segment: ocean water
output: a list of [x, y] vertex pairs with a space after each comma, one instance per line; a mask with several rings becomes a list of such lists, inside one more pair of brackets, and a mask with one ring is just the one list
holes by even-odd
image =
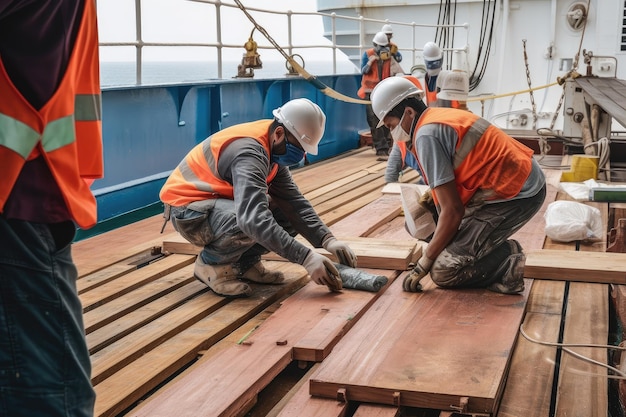
[[[216, 62], [185, 61], [169, 62], [143, 61], [141, 85], [151, 85], [165, 83], [181, 83], [213, 80], [218, 78], [218, 70]], [[134, 62], [103, 61], [100, 66], [101, 74], [101, 83], [102, 87], [136, 85], [136, 67]], [[254, 79], [275, 78], [284, 76], [287, 72], [284, 61], [263, 61], [263, 68], [254, 70]], [[332, 61], [312, 61], [305, 64], [305, 70], [314, 76], [320, 76], [333, 74]], [[235, 78], [240, 61], [223, 61], [222, 79]], [[357, 73], [358, 69], [349, 62], [337, 62], [337, 74], [350, 74]]]

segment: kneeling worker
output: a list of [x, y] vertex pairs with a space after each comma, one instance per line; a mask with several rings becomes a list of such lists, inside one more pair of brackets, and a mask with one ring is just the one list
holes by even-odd
[[290, 101], [273, 111], [274, 119], [261, 120], [232, 126], [212, 135], [191, 150], [166, 181], [160, 193], [160, 199], [171, 209], [170, 217], [175, 229], [188, 241], [203, 248], [196, 261], [194, 275], [219, 295], [230, 297], [250, 296], [251, 288], [244, 280], [266, 284], [281, 283], [284, 278], [281, 272], [266, 270], [261, 260], [262, 254], [272, 251], [292, 262], [303, 265], [314, 282], [327, 286], [332, 290], [342, 289], [339, 273], [331, 261], [295, 240], [293, 236], [299, 233], [315, 247], [323, 247], [336, 256], [340, 263], [356, 267], [356, 256], [348, 246], [335, 238], [293, 181], [288, 167], [299, 163], [305, 158], [305, 151], [316, 156], [325, 128], [326, 117], [317, 104], [303, 98]]
[[371, 93], [372, 107], [382, 123], [391, 130], [395, 140], [413, 141], [412, 151], [418, 162], [425, 181], [429, 185], [438, 214], [438, 219], [433, 236], [414, 270], [404, 280], [404, 291], [421, 291], [420, 280], [429, 273], [433, 282], [442, 287], [486, 287], [493, 291], [510, 294], [522, 292], [524, 288], [523, 272], [525, 263], [525, 256], [519, 243], [509, 238], [535, 215], [544, 202], [546, 190], [544, 173], [533, 157], [533, 151], [485, 120], [467, 111], [449, 108], [427, 108], [418, 95], [419, 91], [414, 84], [402, 77], [394, 77], [381, 81]]

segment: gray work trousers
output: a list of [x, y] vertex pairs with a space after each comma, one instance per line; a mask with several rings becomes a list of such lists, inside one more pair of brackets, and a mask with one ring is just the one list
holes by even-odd
[[[261, 255], [269, 252], [266, 248], [244, 233], [238, 226], [234, 201], [220, 198], [196, 202], [184, 207], [171, 207], [170, 217], [174, 227], [184, 238], [195, 245], [204, 248], [200, 255], [205, 263], [212, 264], [234, 264], [242, 270], [246, 270], [260, 259]], [[277, 223], [282, 227], [293, 237], [297, 234], [280, 209], [272, 204], [270, 199], [270, 208]]]
[[[366, 118], [371, 131], [373, 145], [376, 151], [389, 151], [389, 144], [392, 143], [390, 131], [387, 127], [383, 126], [379, 128], [376, 127], [379, 122], [379, 119], [374, 112], [371, 104], [366, 104]], [[366, 93], [366, 100], [370, 100], [370, 93]]]
[[511, 254], [511, 247], [507, 240], [533, 217], [541, 207], [545, 199], [546, 189], [545, 184], [541, 191], [532, 197], [524, 199], [518, 199], [500, 203], [486, 204], [474, 209], [472, 213], [464, 217], [454, 238], [434, 262], [430, 272], [431, 279], [440, 287], [485, 287], [502, 279], [495, 273]]

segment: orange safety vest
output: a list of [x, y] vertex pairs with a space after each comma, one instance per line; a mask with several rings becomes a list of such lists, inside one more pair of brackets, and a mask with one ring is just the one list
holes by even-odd
[[406, 165], [406, 161], [405, 163], [407, 153], [407, 149], [406, 142], [400, 142], [399, 141], [395, 142], [396, 146], [397, 146], [401, 153], [402, 162], [401, 167], [404, 169]]
[[[522, 188], [532, 169], [532, 150], [478, 116], [463, 110], [453, 111], [446, 108], [428, 108], [423, 112], [416, 125], [415, 132], [422, 126], [432, 123], [438, 123], [450, 126], [455, 129], [459, 138], [457, 144], [453, 160], [456, 188], [464, 205], [468, 203], [477, 191], [481, 190], [486, 200], [499, 199], [508, 199], [516, 196]], [[422, 173], [425, 173], [414, 146], [411, 150], [418, 160]], [[436, 191], [432, 190], [433, 200], [437, 203]], [[424, 174], [424, 178], [427, 184], [429, 179]]]
[[42, 156], [46, 162], [63, 195], [64, 200], [73, 219], [81, 228], [89, 228], [97, 223], [96, 201], [85, 180], [103, 177], [101, 114], [101, 94], [100, 90], [98, 37], [95, 1], [86, 1], [79, 30], [67, 68], [58, 89], [47, 103], [39, 110], [35, 110], [14, 85], [0, 58], [0, 133], [0, 168], [2, 179], [0, 183], [0, 213], [4, 210], [6, 202], [26, 161]]
[[[193, 202], [215, 198], [225, 198], [234, 199], [233, 185], [221, 178], [218, 171], [218, 162], [223, 149], [235, 140], [242, 138], [253, 138], [262, 145], [270, 158], [271, 153], [270, 143], [268, 131], [273, 120], [260, 120], [232, 126], [214, 134], [193, 148], [170, 175], [160, 192], [160, 199], [165, 203], [175, 207], [185, 206]], [[273, 180], [278, 171], [278, 164], [273, 164], [266, 180], [268, 184]]]
[[[387, 78], [391, 76], [391, 59], [387, 59], [389, 60], [383, 61], [382, 74], [379, 74], [378, 63], [372, 64], [370, 68], [370, 72], [362, 75], [361, 86], [357, 93], [360, 98], [363, 99], [366, 97], [366, 93], [370, 93], [378, 83], [382, 80]], [[366, 51], [368, 58], [376, 53], [373, 48], [371, 48]]]

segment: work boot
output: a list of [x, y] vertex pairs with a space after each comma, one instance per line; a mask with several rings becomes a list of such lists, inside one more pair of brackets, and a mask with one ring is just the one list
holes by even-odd
[[494, 275], [503, 277], [500, 280], [490, 285], [488, 289], [495, 292], [506, 294], [515, 294], [523, 292], [525, 288], [524, 283], [524, 269], [526, 257], [523, 253], [521, 245], [515, 240], [512, 239], [507, 241], [510, 246], [511, 253], [498, 268], [495, 272]]
[[250, 295], [252, 291], [249, 285], [239, 280], [232, 265], [228, 264], [213, 265], [205, 263], [199, 254], [195, 263], [194, 274], [195, 278], [209, 287], [214, 292], [219, 295], [226, 297], [246, 297]]
[[279, 271], [270, 271], [265, 268], [264, 264], [260, 261], [258, 261], [244, 272], [240, 273], [240, 277], [257, 283], [266, 284], [278, 284], [284, 282], [284, 274]]

